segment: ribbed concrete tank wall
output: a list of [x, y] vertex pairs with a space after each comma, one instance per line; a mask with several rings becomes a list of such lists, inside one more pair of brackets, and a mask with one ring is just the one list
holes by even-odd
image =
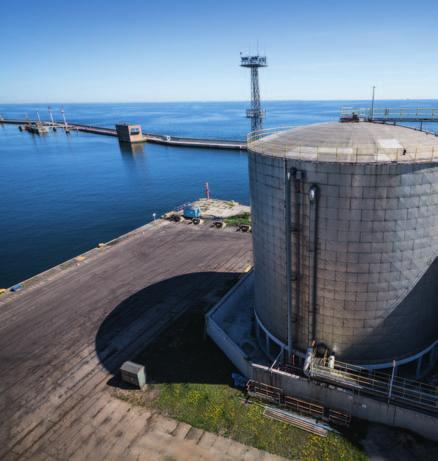
[[[301, 183], [291, 180], [291, 235], [292, 283], [293, 347], [304, 352], [313, 338], [325, 344], [341, 359], [355, 363], [380, 364], [415, 355], [438, 338], [438, 137], [403, 127], [361, 123], [330, 123], [297, 128], [273, 134], [252, 134], [249, 139], [249, 163], [255, 269], [255, 312], [261, 329], [286, 346], [288, 339], [285, 201], [285, 170], [304, 175]], [[319, 191], [316, 205], [309, 202], [309, 189], [316, 184]], [[317, 243], [317, 253], [312, 252], [314, 238]], [[315, 308], [311, 296], [314, 288]]]

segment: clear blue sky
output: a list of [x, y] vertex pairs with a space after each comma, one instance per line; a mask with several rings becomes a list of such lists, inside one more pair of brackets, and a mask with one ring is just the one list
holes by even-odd
[[283, 1], [210, 0], [196, 1], [99, 0], [47, 1], [15, 1], [0, 4], [0, 102], [67, 102], [229, 100], [244, 100], [249, 98], [249, 71], [239, 67], [239, 52], [256, 51], [257, 40], [261, 51], [267, 54], [269, 67], [260, 72], [263, 99], [369, 99], [372, 84], [377, 85], [377, 96], [381, 99], [414, 98], [438, 98], [438, 1], [373, 0], [351, 1], [324, 0], [306, 1], [287, 0]]

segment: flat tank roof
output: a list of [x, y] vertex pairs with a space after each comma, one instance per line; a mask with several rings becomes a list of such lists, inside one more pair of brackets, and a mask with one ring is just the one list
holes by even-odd
[[251, 151], [270, 156], [319, 161], [359, 163], [390, 162], [415, 162], [438, 161], [438, 136], [411, 128], [370, 122], [331, 122], [279, 130], [266, 130], [250, 133], [248, 137], [248, 146]]

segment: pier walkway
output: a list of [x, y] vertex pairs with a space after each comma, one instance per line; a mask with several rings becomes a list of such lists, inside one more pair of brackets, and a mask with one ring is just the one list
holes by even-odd
[[[143, 133], [143, 141], [146, 142], [178, 147], [192, 147], [209, 148], [222, 149], [243, 150], [247, 149], [246, 141], [222, 140], [216, 139], [187, 138], [165, 135]], [[117, 137], [117, 133], [115, 129], [82, 124], [68, 123], [67, 126], [68, 129], [93, 134]], [[0, 119], [0, 124], [4, 124], [25, 125], [31, 122], [30, 120], [18, 119]], [[65, 129], [66, 125], [62, 122], [57, 121], [53, 123], [45, 121], [41, 123], [45, 126]]]
[[280, 458], [164, 417], [145, 408], [131, 406], [114, 397], [115, 388], [110, 386], [113, 373], [126, 359], [132, 359], [183, 314], [191, 309], [212, 306], [223, 294], [252, 261], [251, 234], [213, 229], [203, 225], [197, 227], [158, 220], [62, 264], [23, 283], [23, 288], [15, 293], [9, 292], [0, 297], [0, 455], [1, 460], [31, 459], [48, 461], [64, 459], [80, 460], [89, 459], [161, 460], [169, 458], [181, 460], [276, 460]]
[[362, 108], [342, 107], [341, 110], [340, 121], [348, 122], [355, 121], [367, 121], [381, 123], [391, 123], [395, 124], [400, 123], [425, 123], [438, 122], [438, 108]]

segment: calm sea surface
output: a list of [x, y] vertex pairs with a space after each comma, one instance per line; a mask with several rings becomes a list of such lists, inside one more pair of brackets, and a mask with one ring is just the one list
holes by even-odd
[[[203, 195], [203, 185], [208, 180], [213, 197], [249, 203], [247, 163], [246, 154], [236, 151], [167, 147], [155, 145], [140, 146], [135, 153], [121, 147], [115, 138], [77, 133], [67, 136], [61, 131], [42, 137], [19, 132], [17, 126], [0, 126], [0, 287], [7, 287], [143, 224], [152, 219], [152, 213], [159, 215], [185, 202], [194, 200]], [[248, 102], [219, 103], [65, 104], [67, 121], [112, 127], [119, 121], [140, 123], [146, 132], [181, 136], [232, 139], [244, 139], [250, 123], [243, 115]], [[341, 105], [369, 105], [363, 102], [284, 102], [265, 102], [267, 114], [265, 127], [305, 124], [337, 119]], [[46, 104], [26, 104], [22, 105], [0, 105], [0, 115], [6, 118], [35, 117], [38, 110], [42, 118], [48, 118]], [[378, 105], [398, 107], [437, 106], [437, 101], [379, 101]], [[59, 105], [52, 104], [56, 118], [60, 118]]]

